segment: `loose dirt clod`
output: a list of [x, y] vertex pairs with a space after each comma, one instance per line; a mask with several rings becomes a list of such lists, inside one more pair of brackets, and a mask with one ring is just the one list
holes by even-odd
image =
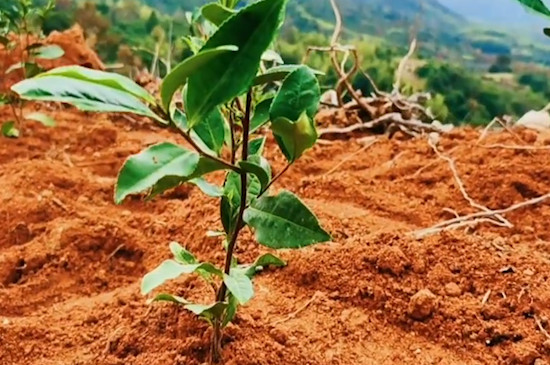
[[394, 275], [399, 276], [404, 273], [406, 269], [410, 264], [408, 259], [400, 248], [391, 246], [382, 249], [378, 257], [377, 262], [378, 269], [382, 272], [388, 272]]
[[462, 293], [462, 291], [460, 287], [455, 283], [448, 283], [445, 287], [445, 294], [450, 297], [459, 297]]
[[411, 318], [415, 320], [422, 321], [428, 319], [434, 312], [436, 308], [437, 302], [437, 296], [427, 289], [423, 289], [414, 295], [410, 300], [408, 309], [408, 313]]

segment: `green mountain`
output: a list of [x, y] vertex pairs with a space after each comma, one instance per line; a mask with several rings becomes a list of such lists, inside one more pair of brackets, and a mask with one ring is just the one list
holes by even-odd
[[[513, 55], [515, 60], [545, 64], [550, 62], [550, 43], [533, 37], [535, 26], [507, 29], [503, 27], [497, 28], [493, 26], [494, 18], [500, 19], [498, 14], [508, 14], [506, 19], [525, 16], [534, 18], [512, 0], [347, 0], [336, 0], [344, 19], [345, 35], [351, 38], [362, 37], [366, 35], [381, 39], [390, 44], [406, 46], [413, 36], [417, 37], [421, 46], [421, 54], [427, 57], [436, 57], [453, 60], [474, 67], [485, 68], [495, 55], [504, 54]], [[329, 0], [290, 0], [286, 27], [295, 27], [301, 31], [329, 34], [333, 31], [334, 17]], [[190, 11], [208, 2], [207, 0], [144, 0], [148, 5], [163, 12], [172, 13], [179, 10]]]

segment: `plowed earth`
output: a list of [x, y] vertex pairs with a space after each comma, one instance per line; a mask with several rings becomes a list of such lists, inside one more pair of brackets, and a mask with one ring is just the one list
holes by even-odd
[[[349, 157], [363, 146], [353, 139], [315, 147], [274, 188], [286, 187], [304, 198], [335, 238], [331, 243], [280, 254], [289, 263], [286, 268], [265, 270], [255, 281], [256, 295], [226, 331], [224, 350], [225, 364], [547, 364], [550, 359], [550, 285], [550, 206], [544, 203], [506, 214], [514, 229], [481, 225], [468, 230], [445, 232], [416, 241], [407, 234], [453, 217], [449, 208], [461, 214], [475, 211], [459, 192], [447, 163], [437, 157], [424, 139], [382, 138], [361, 153]], [[201, 364], [206, 362], [210, 333], [207, 325], [181, 309], [169, 304], [148, 305], [139, 292], [139, 278], [169, 256], [168, 243], [176, 239], [203, 260], [222, 262], [220, 238], [208, 238], [205, 231], [219, 228], [217, 202], [203, 196], [195, 187], [182, 187], [147, 203], [135, 197], [119, 207], [112, 204], [113, 188], [117, 172], [126, 157], [151, 144], [176, 138], [146, 122], [132, 118], [86, 114], [52, 105], [44, 111], [53, 114], [59, 126], [52, 129], [28, 122], [21, 139], [0, 139], [0, 364], [65, 364]], [[479, 130], [458, 129], [440, 140], [441, 149], [456, 160], [457, 168], [471, 197], [490, 208], [502, 208], [550, 192], [550, 151], [524, 151], [476, 147]], [[198, 279], [192, 276], [173, 281], [162, 289], [206, 303], [213, 295]], [[238, 245], [237, 255], [241, 262], [250, 262], [265, 249], [255, 245], [248, 231]], [[489, 135], [484, 143], [516, 143], [515, 138], [504, 132]], [[271, 139], [267, 154], [275, 160], [275, 171], [284, 163]], [[522, 129], [516, 132], [529, 143], [545, 143], [533, 132]], [[8, 110], [0, 113], [1, 121], [8, 119]], [[348, 157], [334, 172], [329, 171]]]

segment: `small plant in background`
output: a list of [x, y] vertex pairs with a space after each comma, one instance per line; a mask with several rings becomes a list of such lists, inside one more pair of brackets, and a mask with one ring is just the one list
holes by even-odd
[[[65, 53], [58, 45], [45, 45], [42, 40], [41, 25], [55, 6], [55, 0], [49, 0], [45, 6], [38, 6], [31, 0], [4, 1], [0, 6], [0, 45], [11, 54], [18, 53], [16, 58], [20, 60], [6, 68], [3, 77], [15, 72], [20, 72], [25, 79], [35, 76], [43, 71], [37, 62], [39, 60], [52, 60], [60, 58]], [[3, 136], [15, 138], [20, 135], [23, 120], [33, 120], [50, 127], [55, 125], [53, 119], [42, 113], [33, 112], [23, 116], [23, 102], [13, 93], [8, 92], [0, 95], [0, 105], [10, 105], [12, 109], [14, 120], [2, 123], [0, 131]]]
[[[329, 234], [321, 228], [315, 215], [291, 192], [283, 191], [276, 195], [270, 195], [270, 188], [304, 152], [315, 144], [317, 135], [313, 120], [320, 101], [320, 88], [314, 71], [303, 65], [283, 65], [266, 69], [266, 64], [279, 62], [269, 48], [283, 22], [287, 0], [262, 0], [235, 11], [236, 1], [223, 1], [206, 5], [199, 14], [212, 26], [211, 36], [198, 46], [195, 54], [176, 66], [162, 81], [160, 102], [132, 81], [122, 76], [78, 67], [64, 67], [52, 70], [16, 84], [13, 88], [23, 99], [68, 102], [85, 111], [128, 112], [149, 117], [183, 136], [193, 150], [168, 142], [154, 145], [127, 159], [120, 171], [115, 190], [115, 203], [121, 203], [129, 195], [145, 193], [152, 197], [185, 183], [195, 184], [206, 194], [219, 200], [226, 258], [223, 267], [197, 260], [194, 255], [176, 242], [169, 244], [174, 259], [166, 260], [142, 279], [141, 291], [147, 295], [167, 281], [185, 274], [196, 273], [215, 289], [215, 295], [210, 303], [198, 304], [171, 294], [159, 294], [152, 300], [176, 302], [206, 321], [213, 327], [211, 361], [215, 363], [221, 360], [222, 331], [233, 319], [239, 306], [248, 302], [253, 296], [252, 276], [268, 265], [285, 266], [285, 262], [271, 254], [264, 254], [251, 264], [240, 263], [234, 253], [243, 229], [249, 226], [260, 244], [272, 249], [294, 249], [330, 240]], [[274, 177], [269, 163], [263, 154], [266, 137], [254, 134], [269, 126], [288, 164]], [[208, 182], [203, 178], [214, 171], [226, 171], [224, 183], [221, 187]], [[178, 108], [173, 96], [182, 89], [184, 110]], [[228, 160], [221, 157], [224, 147], [230, 152]]]

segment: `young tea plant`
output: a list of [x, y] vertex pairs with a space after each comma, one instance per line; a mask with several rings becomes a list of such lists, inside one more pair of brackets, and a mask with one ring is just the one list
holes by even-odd
[[[246, 227], [252, 230], [258, 243], [272, 249], [295, 249], [330, 240], [330, 235], [322, 229], [315, 215], [291, 192], [284, 190], [275, 195], [270, 194], [272, 184], [317, 141], [317, 134], [313, 120], [320, 101], [320, 88], [314, 71], [303, 65], [283, 65], [266, 69], [260, 66], [275, 53], [269, 48], [282, 24], [288, 0], [260, 0], [237, 11], [225, 5], [235, 6], [235, 1], [207, 4], [200, 13], [215, 29], [198, 51], [175, 67], [163, 80], [159, 100], [124, 76], [76, 67], [64, 67], [52, 70], [15, 85], [12, 89], [25, 99], [67, 102], [85, 111], [128, 112], [149, 117], [184, 137], [191, 149], [169, 142], [154, 145], [127, 159], [120, 170], [115, 189], [115, 203], [122, 203], [129, 195], [146, 193], [150, 198], [185, 183], [194, 184], [206, 194], [219, 200], [224, 239], [225, 261], [221, 267], [197, 259], [193, 254], [176, 242], [169, 244], [174, 258], [165, 261], [143, 278], [141, 285], [142, 294], [148, 295], [167, 281], [186, 274], [197, 274], [215, 289], [215, 295], [209, 303], [195, 303], [171, 294], [158, 294], [151, 300], [177, 303], [207, 321], [213, 328], [211, 363], [219, 362], [221, 358], [222, 331], [234, 318], [239, 306], [249, 302], [254, 294], [252, 277], [266, 266], [284, 266], [285, 262], [271, 254], [262, 255], [252, 264], [240, 264], [234, 254], [242, 230]], [[263, 154], [266, 137], [256, 134], [269, 126], [287, 162], [286, 167], [273, 177], [270, 164]], [[218, 186], [207, 182], [204, 177], [216, 171], [225, 171], [224, 185]], [[177, 109], [174, 96], [181, 88], [185, 110]], [[227, 159], [222, 158], [222, 150], [226, 150]]]
[[[56, 45], [45, 45], [41, 39], [41, 25], [48, 15], [55, 8], [55, 0], [50, 0], [43, 6], [39, 6], [32, 0], [12, 0], [0, 3], [0, 45], [8, 54], [17, 56], [9, 59], [17, 58], [19, 61], [9, 66], [4, 72], [3, 77], [15, 72], [20, 72], [24, 78], [32, 77], [43, 71], [37, 62], [39, 60], [52, 60], [60, 58], [64, 55], [63, 49]], [[3, 136], [15, 138], [20, 136], [23, 120], [33, 120], [49, 127], [55, 126], [55, 121], [50, 117], [42, 113], [36, 112], [23, 115], [23, 104], [16, 94], [0, 90], [0, 105], [7, 105], [11, 107], [14, 120], [1, 123], [0, 132]]]

